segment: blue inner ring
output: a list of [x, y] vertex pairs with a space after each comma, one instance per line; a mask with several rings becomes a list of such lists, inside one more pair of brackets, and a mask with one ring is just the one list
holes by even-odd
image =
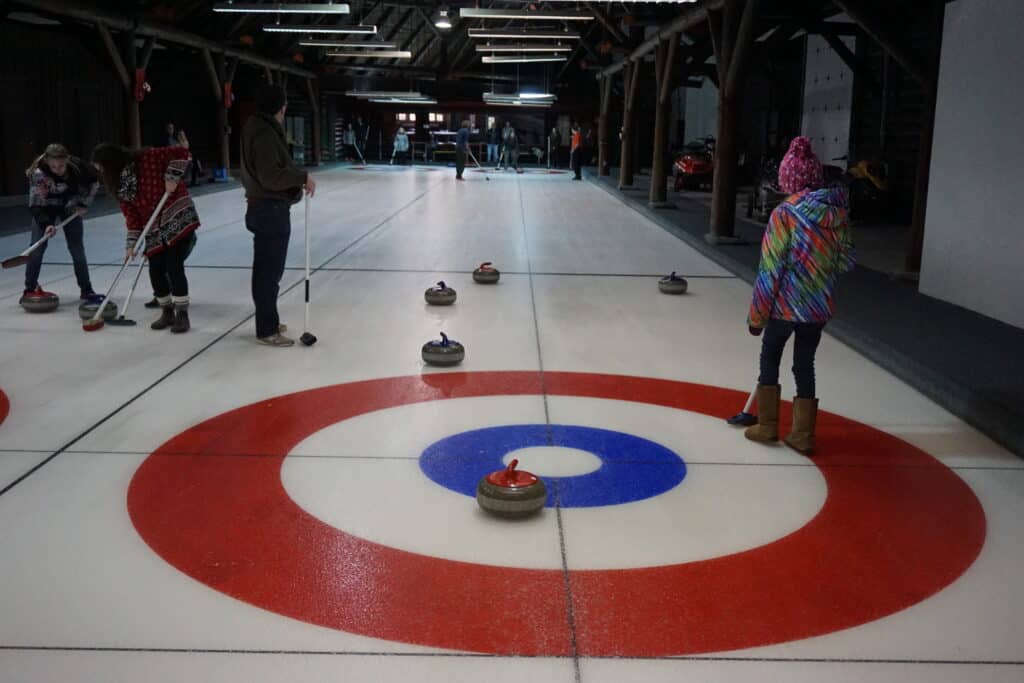
[[435, 442], [425, 449], [419, 459], [421, 471], [436, 484], [474, 498], [479, 480], [491, 472], [506, 468], [503, 459], [510, 452], [525, 448], [549, 446], [579, 449], [596, 455], [603, 462], [600, 468], [587, 474], [568, 477], [542, 477], [548, 488], [547, 506], [572, 507], [598, 507], [633, 502], [657, 496], [677, 486], [686, 477], [686, 464], [678, 454], [655, 442], [622, 432], [588, 427], [565, 425], [528, 424], [485, 428], [452, 435]]

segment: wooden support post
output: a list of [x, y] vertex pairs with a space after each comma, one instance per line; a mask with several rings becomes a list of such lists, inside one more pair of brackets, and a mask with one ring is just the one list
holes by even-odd
[[107, 26], [101, 23], [95, 25], [114, 68], [125, 89], [130, 89], [131, 85], [131, 81], [123, 61]]
[[[880, 45], [919, 83], [926, 85], [929, 81], [929, 69], [913, 51], [900, 44], [880, 18], [867, 11], [863, 4], [860, 0], [834, 0], [834, 4], [844, 11], [848, 16], [862, 28], [864, 32]], [[925, 3], [930, 7], [931, 3]]]
[[207, 49], [203, 49], [201, 52], [207, 71], [211, 92], [215, 98], [221, 99], [221, 85], [213, 59], [211, 52]]
[[716, 58], [719, 81], [717, 132], [710, 230], [705, 239], [712, 244], [735, 243], [739, 240], [734, 236], [735, 224], [737, 180], [738, 135], [740, 89], [745, 79], [747, 63], [752, 49], [757, 14], [761, 0], [726, 0], [721, 18], [709, 11], [709, 26]]
[[226, 170], [230, 169], [230, 130], [228, 114], [228, 108], [225, 101], [223, 85], [227, 82], [227, 72], [224, 53], [218, 53], [215, 58], [215, 66], [214, 75], [218, 84], [217, 91], [217, 117], [219, 148], [218, 161], [218, 167]]
[[658, 46], [655, 59], [657, 80], [655, 91], [655, 120], [649, 205], [654, 208], [662, 208], [670, 205], [667, 201], [667, 153], [669, 120], [671, 113], [669, 100], [674, 82], [674, 64], [676, 60], [676, 50], [680, 37], [674, 33], [668, 39], [667, 44], [663, 43]]
[[633, 131], [635, 116], [634, 108], [637, 86], [640, 79], [640, 71], [639, 64], [629, 63], [624, 71], [624, 102], [623, 121], [621, 135], [621, 152], [619, 189], [633, 188], [634, 183], [634, 164]]
[[134, 83], [135, 81], [136, 61], [135, 33], [127, 30], [122, 36], [124, 47], [124, 55], [125, 59], [123, 67], [129, 76], [129, 81], [125, 91], [127, 134], [129, 146], [135, 148], [142, 147], [140, 102], [135, 97]]
[[614, 83], [612, 75], [599, 81], [601, 86], [600, 99], [600, 111], [598, 127], [598, 172], [600, 176], [610, 176], [610, 162], [608, 154], [609, 149], [609, 130], [608, 121], [610, 109], [611, 97]]
[[140, 55], [139, 55], [137, 67], [144, 70], [147, 69], [153, 53], [155, 45], [155, 37], [150, 36], [146, 38]]
[[588, 11], [593, 14], [600, 24], [604, 26], [608, 31], [610, 36], [620, 45], [624, 45], [627, 41], [625, 34], [613, 23], [610, 17], [592, 2], [583, 3]]
[[321, 165], [321, 151], [322, 143], [320, 101], [314, 84], [313, 79], [306, 79], [307, 91], [310, 103], [312, 114], [312, 120], [311, 124], [312, 132], [312, 165], [317, 166]]
[[932, 2], [924, 10], [930, 13], [931, 41], [926, 59], [925, 106], [919, 145], [916, 174], [914, 201], [911, 225], [911, 237], [905, 260], [905, 270], [909, 273], [918, 274], [921, 267], [932, 154], [934, 138], [935, 112], [937, 104], [937, 84], [944, 25], [945, 2]]

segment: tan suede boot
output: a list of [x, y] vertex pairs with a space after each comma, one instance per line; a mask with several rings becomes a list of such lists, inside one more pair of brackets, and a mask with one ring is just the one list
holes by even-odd
[[757, 390], [758, 424], [748, 428], [744, 432], [747, 439], [758, 442], [767, 443], [777, 442], [779, 437], [778, 430], [778, 425], [781, 385], [763, 385], [759, 384]]
[[807, 456], [813, 452], [815, 445], [816, 420], [818, 407], [818, 399], [794, 398], [793, 403], [793, 418], [791, 431], [785, 439], [785, 443], [795, 450]]

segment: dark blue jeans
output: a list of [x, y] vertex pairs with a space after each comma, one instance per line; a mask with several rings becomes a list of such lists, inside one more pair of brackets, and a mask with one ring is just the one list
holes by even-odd
[[[87, 294], [93, 291], [90, 279], [83, 238], [83, 221], [79, 216], [63, 227], [68, 249], [73, 261], [76, 279], [82, 294]], [[36, 289], [44, 257], [48, 242], [46, 242], [30, 255], [30, 261], [26, 264], [25, 281], [25, 291]], [[43, 237], [44, 231], [47, 226], [40, 226], [34, 222], [32, 232], [31, 243], [35, 243]]]
[[290, 205], [287, 201], [271, 200], [255, 200], [249, 202], [246, 217], [246, 227], [254, 236], [254, 257], [252, 275], [252, 295], [255, 307], [256, 334], [260, 339], [277, 334], [280, 322], [277, 306], [280, 282], [284, 272], [291, 229], [290, 220]]
[[796, 382], [798, 398], [815, 398], [815, 354], [821, 338], [824, 324], [810, 323], [796, 323], [782, 320], [772, 319], [764, 330], [760, 360], [760, 372], [759, 383], [763, 385], [779, 385], [780, 364], [784, 348], [790, 336], [795, 336], [793, 370]]

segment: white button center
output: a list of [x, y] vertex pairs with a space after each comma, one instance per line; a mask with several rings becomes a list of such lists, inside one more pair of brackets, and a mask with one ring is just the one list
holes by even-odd
[[598, 470], [602, 465], [601, 459], [589, 452], [575, 448], [542, 446], [519, 449], [506, 454], [503, 458], [503, 463], [507, 465], [513, 459], [517, 459], [519, 463], [517, 469], [525, 470], [539, 476], [558, 477], [568, 477], [584, 475]]

